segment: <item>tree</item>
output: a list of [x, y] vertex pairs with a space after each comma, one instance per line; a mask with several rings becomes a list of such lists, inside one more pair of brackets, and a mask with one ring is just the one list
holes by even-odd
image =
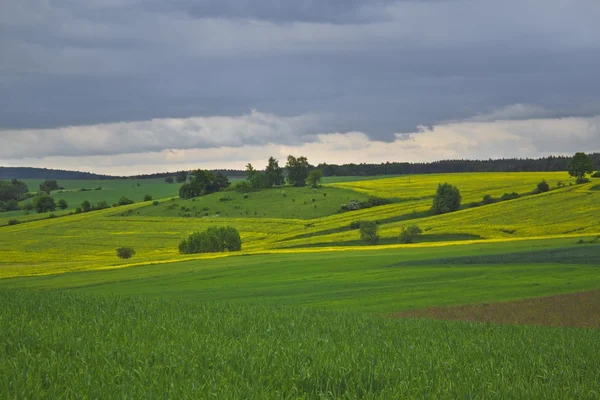
[[124, 259], [128, 259], [135, 255], [135, 251], [133, 248], [127, 247], [121, 247], [116, 249], [117, 256], [120, 258]]
[[42, 213], [51, 211], [55, 211], [56, 207], [55, 200], [50, 196], [46, 194], [42, 194], [44, 195], [36, 196], [33, 202], [34, 208], [38, 213]]
[[255, 170], [251, 163], [248, 163], [246, 166], [245, 175], [246, 173], [246, 180], [251, 181], [253, 177], [258, 171]]
[[373, 245], [377, 244], [380, 238], [378, 234], [378, 227], [376, 223], [372, 221], [361, 221], [359, 229], [360, 233], [361, 239], [369, 244]]
[[81, 206], [82, 212], [88, 212], [92, 211], [92, 207], [90, 202], [87, 200], [86, 200], [82, 202]]
[[462, 197], [458, 188], [450, 184], [446, 183], [438, 185], [437, 191], [433, 201], [432, 208], [432, 212], [436, 214], [442, 214], [459, 210], [460, 208]]
[[319, 169], [315, 169], [311, 171], [310, 172], [306, 180], [306, 182], [310, 187], [315, 188], [319, 187], [323, 174], [321, 170]]
[[60, 189], [60, 185], [59, 187], [57, 180], [46, 180], [39, 185], [40, 190], [49, 194], [51, 193], [51, 191]]
[[60, 199], [57, 204], [59, 209], [64, 210], [68, 208], [68, 204], [67, 203], [64, 199]]
[[11, 199], [4, 203], [3, 207], [5, 211], [16, 211], [20, 209], [18, 202], [14, 199]]
[[174, 178], [171, 176], [165, 178], [165, 182], [169, 183], [170, 184], [174, 183]]
[[266, 187], [270, 187], [283, 185], [284, 181], [283, 168], [280, 167], [277, 160], [271, 156], [268, 161], [268, 164], [265, 170], [265, 183]]
[[591, 174], [594, 170], [594, 165], [592, 160], [589, 156], [582, 152], [577, 152], [574, 156], [569, 163], [568, 168], [569, 175], [576, 178], [583, 178], [587, 173]]
[[178, 183], [186, 182], [188, 175], [187, 171], [177, 171], [175, 174], [175, 178]]
[[399, 236], [399, 241], [403, 243], [411, 243], [419, 236], [424, 232], [416, 225], [410, 225], [408, 226], [404, 226]]
[[232, 227], [219, 227], [213, 226], [201, 232], [195, 232], [189, 235], [188, 238], [182, 240], [179, 245], [179, 252], [182, 254], [190, 254], [212, 252], [239, 251], [242, 245], [241, 238], [238, 231]]
[[150, 201], [152, 200], [152, 196], [148, 194], [146, 194], [143, 199], [143, 201]]
[[306, 157], [300, 157], [296, 158], [289, 154], [287, 161], [286, 167], [287, 171], [287, 179], [289, 184], [297, 187], [306, 185], [306, 180], [308, 176], [308, 173], [310, 166]]

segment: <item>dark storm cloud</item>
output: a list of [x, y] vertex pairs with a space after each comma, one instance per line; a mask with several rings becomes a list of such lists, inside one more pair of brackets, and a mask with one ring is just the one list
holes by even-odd
[[[0, 135], [16, 137], [15, 129], [42, 129], [170, 118], [231, 116], [231, 122], [253, 110], [279, 117], [322, 115], [306, 125], [295, 123], [275, 142], [283, 144], [304, 141], [316, 133], [359, 131], [376, 140], [393, 141], [395, 132], [415, 132], [418, 126], [461, 120], [480, 121], [598, 115], [600, 108], [600, 81], [596, 78], [600, 57], [600, 35], [596, 20], [600, 12], [600, 1], [537, 0], [513, 1], [323, 1], [285, 2], [273, 0], [175, 1], [110, 0], [66, 1], [3, 0], [0, 16], [0, 126]], [[273, 142], [274, 132], [256, 136], [240, 134], [243, 140], [232, 139], [241, 129], [238, 125], [226, 134], [228, 146]], [[140, 148], [156, 150], [173, 146], [174, 141], [153, 139]], [[72, 146], [64, 138], [63, 153], [85, 154], [87, 146]], [[196, 146], [218, 146], [201, 135], [189, 142]], [[52, 139], [52, 132], [44, 132], [46, 140]], [[103, 154], [111, 148], [101, 146]]]

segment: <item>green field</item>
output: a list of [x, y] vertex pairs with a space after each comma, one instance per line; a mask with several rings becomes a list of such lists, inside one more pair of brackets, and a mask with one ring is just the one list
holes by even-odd
[[[23, 223], [7, 226], [8, 216], [0, 216], [0, 297], [4, 306], [0, 311], [0, 392], [10, 398], [159, 398], [506, 398], [600, 398], [597, 381], [600, 334], [600, 295], [572, 297], [582, 303], [562, 311], [545, 301], [558, 295], [596, 293], [600, 286], [600, 219], [597, 182], [571, 186], [567, 173], [522, 173], [518, 174], [459, 174], [400, 176], [371, 179], [329, 179], [320, 190], [287, 187], [248, 193], [222, 192], [190, 200], [173, 199], [180, 185], [157, 180], [136, 182], [116, 181], [99, 191], [62, 193], [77, 202], [85, 196], [109, 194], [134, 198], [135, 204], [75, 215], [57, 211], [55, 219], [41, 213], [18, 217]], [[179, 255], [177, 243], [191, 232], [213, 225], [229, 225], [239, 229], [243, 243], [240, 253]], [[484, 320], [519, 321], [519, 301], [527, 302], [528, 320], [550, 325], [571, 309], [573, 326], [553, 327], [446, 321], [393, 317], [401, 314], [433, 318], [484, 310], [483, 305], [504, 305], [489, 310], [510, 314]], [[428, 213], [437, 185], [446, 181], [460, 187], [464, 206], [460, 211], [438, 216]], [[351, 223], [358, 220], [377, 221], [382, 239], [379, 246], [367, 246]], [[339, 209], [350, 200], [366, 200], [370, 195], [391, 199], [393, 203], [351, 212]], [[398, 234], [405, 224], [418, 224], [425, 233], [413, 244], [398, 244]], [[521, 198], [475, 207], [467, 206], [487, 194], [497, 197], [510, 192], [522, 194]], [[137, 254], [129, 261], [117, 258], [115, 248], [132, 246]], [[553, 190], [540, 194], [530, 193], [545, 178]], [[146, 193], [160, 199], [157, 205], [140, 201]]]

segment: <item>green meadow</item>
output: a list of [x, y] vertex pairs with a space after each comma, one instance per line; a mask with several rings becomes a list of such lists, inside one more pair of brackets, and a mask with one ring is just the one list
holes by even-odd
[[[229, 190], [189, 200], [177, 198], [178, 184], [168, 184], [163, 180], [59, 181], [65, 191], [51, 195], [68, 201], [70, 208], [53, 214], [0, 215], [0, 338], [0, 393], [7, 398], [252, 398], [260, 399], [537, 398], [600, 398], [598, 384], [600, 329], [599, 296], [594, 295], [600, 288], [600, 222], [598, 181], [576, 186], [566, 173], [543, 173], [413, 175], [367, 179], [329, 178], [320, 189], [282, 187], [244, 194]], [[216, 225], [236, 227], [242, 237], [242, 251], [233, 253], [183, 255], [178, 252], [178, 242], [192, 232]], [[485, 320], [519, 320], [519, 302], [528, 301], [528, 314], [535, 313], [538, 300], [541, 315], [535, 324], [444, 320], [444, 310], [502, 304], [494, 312], [511, 314]], [[437, 185], [445, 181], [458, 186], [463, 196], [463, 207], [454, 213], [433, 216], [429, 211]], [[549, 307], [546, 299], [591, 292], [577, 300], [586, 303], [570, 308], [573, 326], [550, 326], [565, 310]], [[86, 213], [69, 215], [82, 200], [115, 202], [124, 195], [137, 203]], [[376, 247], [364, 243], [352, 223], [361, 220], [376, 221], [381, 239]], [[390, 204], [345, 212], [340, 207], [352, 200], [364, 201], [374, 196], [389, 199]], [[419, 225], [424, 233], [411, 244], [399, 243], [398, 234], [407, 223]], [[521, 197], [485, 205], [470, 203], [516, 191]], [[132, 259], [118, 259], [116, 249], [124, 245], [136, 249]], [[533, 194], [536, 184], [544, 178], [551, 186], [549, 193]], [[149, 193], [157, 203], [141, 201]], [[9, 218], [18, 218], [20, 223], [8, 226]], [[402, 314], [434, 316], [398, 318]]]

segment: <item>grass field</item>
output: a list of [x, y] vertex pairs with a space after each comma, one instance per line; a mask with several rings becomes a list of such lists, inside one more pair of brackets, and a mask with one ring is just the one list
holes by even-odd
[[[0, 215], [0, 338], [0, 393], [10, 398], [155, 398], [160, 397], [189, 398], [600, 398], [597, 381], [599, 343], [600, 223], [598, 182], [569, 186], [567, 173], [527, 173], [519, 174], [461, 174], [382, 177], [370, 180], [331, 178], [322, 189], [289, 188], [250, 193], [223, 192], [191, 200], [171, 199], [179, 185], [147, 181], [89, 192], [69, 192], [73, 196], [108, 193], [140, 200], [147, 193], [160, 200], [157, 205], [146, 202], [75, 215], [56, 212], [56, 219], [38, 213], [19, 217], [24, 223], [6, 227], [7, 217]], [[242, 251], [234, 254], [180, 255], [176, 244], [189, 233], [213, 225], [230, 225], [239, 229], [243, 242]], [[428, 212], [438, 182], [456, 183], [463, 195], [463, 203], [480, 200], [486, 194], [521, 193], [523, 197], [434, 217]], [[382, 239], [379, 246], [366, 246], [350, 223], [359, 220], [377, 220]], [[370, 196], [388, 197], [393, 204], [340, 213], [340, 204]], [[417, 223], [425, 232], [414, 244], [398, 244], [397, 237], [403, 225]], [[128, 261], [117, 258], [115, 248], [122, 246], [135, 247], [136, 255]], [[543, 178], [554, 188], [546, 194], [529, 194]], [[557, 188], [559, 179], [567, 186]]]

